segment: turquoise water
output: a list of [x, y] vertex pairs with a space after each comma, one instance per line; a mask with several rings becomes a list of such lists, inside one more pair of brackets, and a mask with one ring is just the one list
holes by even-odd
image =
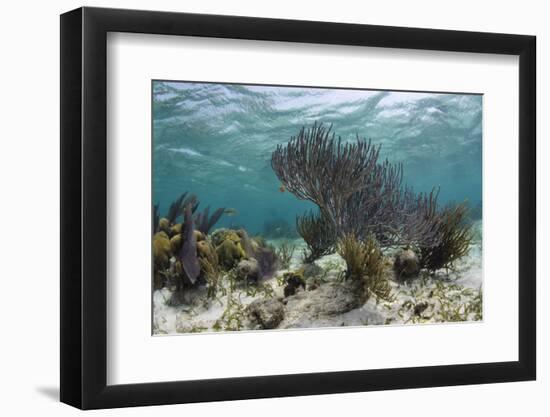
[[344, 139], [354, 140], [356, 134], [382, 145], [381, 156], [395, 162], [403, 162], [405, 182], [419, 191], [430, 191], [434, 185], [440, 187], [440, 203], [469, 200], [472, 207], [480, 205], [482, 196], [482, 95], [448, 94], [240, 85], [153, 81], [153, 203], [159, 203], [161, 215], [165, 213], [170, 203], [185, 191], [196, 194], [201, 203], [200, 208], [230, 207], [236, 210], [236, 216], [223, 216], [217, 226], [245, 227], [250, 233], [262, 233], [266, 221], [287, 220], [293, 227], [296, 215], [316, 206], [311, 203], [299, 200], [288, 192], [280, 192], [280, 183], [270, 165], [271, 154], [277, 144], [285, 143], [303, 127], [312, 125], [315, 121], [333, 125], [333, 130]]

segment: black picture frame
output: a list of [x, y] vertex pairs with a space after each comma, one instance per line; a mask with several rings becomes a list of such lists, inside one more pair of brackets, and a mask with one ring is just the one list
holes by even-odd
[[[275, 397], [532, 380], [536, 378], [536, 71], [536, 38], [531, 36], [334, 23], [162, 12], [93, 8], [84, 7], [61, 15], [61, 199], [61, 401], [79, 408], [88, 409]], [[264, 376], [107, 386], [107, 287], [106, 283], [107, 181], [106, 41], [108, 32], [120, 32], [328, 44], [514, 55], [519, 56], [519, 315], [519, 361], [506, 362]]]

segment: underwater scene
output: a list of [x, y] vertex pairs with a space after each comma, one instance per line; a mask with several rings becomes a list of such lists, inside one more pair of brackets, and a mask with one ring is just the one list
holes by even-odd
[[482, 321], [483, 317], [482, 232], [482, 94], [466, 94], [235, 84], [152, 80], [152, 335], [261, 330]]

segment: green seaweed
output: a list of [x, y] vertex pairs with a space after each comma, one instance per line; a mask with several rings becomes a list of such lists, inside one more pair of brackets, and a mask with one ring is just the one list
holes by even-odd
[[260, 295], [266, 298], [273, 298], [275, 293], [271, 285], [267, 283], [245, 283], [245, 292], [247, 296], [252, 297], [257, 297], [255, 296]]
[[227, 294], [227, 299], [226, 306], [223, 313], [213, 326], [213, 330], [218, 331], [238, 331], [243, 328], [247, 317], [245, 307], [242, 303], [240, 297], [240, 293], [229, 290]]
[[453, 283], [445, 282], [438, 280], [430, 280], [424, 279], [417, 284], [408, 288], [408, 292], [399, 291], [401, 294], [406, 295], [410, 298], [402, 303], [397, 313], [405, 323], [450, 322], [477, 321], [482, 320], [482, 289], [475, 290]]
[[186, 332], [191, 333], [200, 333], [208, 330], [208, 328], [203, 326], [194, 325]]
[[304, 250], [304, 263], [311, 263], [323, 256], [333, 252], [335, 243], [335, 234], [333, 226], [331, 222], [326, 216], [311, 211], [296, 217], [296, 228], [299, 234], [306, 243], [308, 251]]

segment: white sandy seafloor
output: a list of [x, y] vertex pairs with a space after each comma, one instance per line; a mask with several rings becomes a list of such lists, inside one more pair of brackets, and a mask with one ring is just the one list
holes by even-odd
[[[482, 264], [481, 221], [475, 225], [477, 237], [472, 243], [469, 253], [457, 262], [453, 271], [439, 271], [433, 276], [423, 272], [416, 279], [403, 283], [392, 280], [393, 301], [378, 300], [373, 296], [362, 306], [341, 314], [331, 314], [322, 304], [330, 301], [330, 295], [324, 295], [322, 290], [312, 291], [301, 290], [294, 295], [284, 299], [280, 277], [285, 272], [300, 268], [304, 243], [301, 239], [291, 242], [297, 246], [288, 269], [277, 271], [275, 276], [262, 282], [260, 291], [251, 291], [244, 288], [237, 288], [225, 295], [221, 294], [214, 300], [207, 300], [204, 291], [187, 304], [171, 307], [167, 302], [172, 294], [167, 287], [153, 292], [153, 334], [166, 334], [234, 330], [253, 330], [246, 323], [246, 307], [255, 300], [266, 298], [266, 292], [270, 293], [270, 297], [284, 302], [284, 319], [277, 325], [276, 329], [382, 325], [400, 325], [421, 323], [461, 322], [482, 320]], [[338, 280], [339, 273], [345, 270], [345, 263], [339, 255], [332, 254], [315, 261], [322, 269], [316, 276], [325, 288]], [[237, 327], [227, 317], [236, 312], [237, 317], [245, 318]], [[277, 247], [282, 241], [269, 241]], [[228, 308], [228, 300], [232, 307]]]

